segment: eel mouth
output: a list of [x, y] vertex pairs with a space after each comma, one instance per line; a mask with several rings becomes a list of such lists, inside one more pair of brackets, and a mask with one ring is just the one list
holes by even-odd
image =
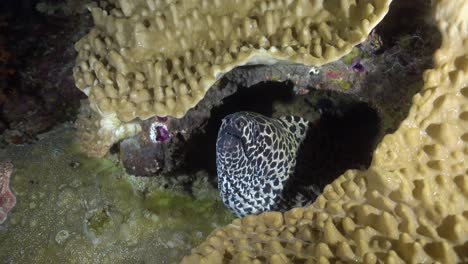
[[225, 150], [223, 151], [229, 152], [237, 150], [237, 148], [241, 147], [244, 152], [244, 142], [242, 132], [238, 130], [238, 129], [231, 125], [226, 125], [220, 132], [218, 145], [218, 149], [220, 147]]
[[239, 140], [241, 140], [242, 136], [241, 132], [237, 129], [229, 125], [225, 128], [225, 129], [224, 133]]

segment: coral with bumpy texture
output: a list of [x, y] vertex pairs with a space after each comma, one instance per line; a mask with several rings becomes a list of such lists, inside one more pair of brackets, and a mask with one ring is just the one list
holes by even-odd
[[349, 170], [327, 187], [311, 207], [293, 209], [285, 213], [271, 212], [236, 220], [231, 224], [215, 231], [181, 263], [322, 263], [339, 262], [388, 263], [412, 263], [433, 262], [446, 263], [467, 262], [468, 220], [468, 143], [468, 2], [461, 0], [433, 0], [434, 15], [443, 37], [442, 47], [434, 54], [434, 69], [424, 72], [425, 87], [414, 97], [412, 107], [408, 116], [395, 133], [386, 136], [375, 151], [373, 162], [367, 171]]
[[353, 46], [363, 41], [372, 29], [386, 15], [391, 0], [335, 1], [313, 1], [309, 0], [279, 1], [242, 0], [228, 1], [213, 0], [191, 1], [122, 0], [112, 2], [104, 8], [90, 7], [96, 26], [75, 45], [79, 53], [74, 70], [76, 86], [88, 95], [93, 109], [101, 114], [115, 113], [121, 121], [127, 122], [136, 118], [147, 119], [155, 115], [181, 117], [204, 97], [207, 91], [221, 75], [237, 66], [248, 64], [272, 64], [282, 60], [310, 65], [320, 65], [335, 60], [349, 52]]

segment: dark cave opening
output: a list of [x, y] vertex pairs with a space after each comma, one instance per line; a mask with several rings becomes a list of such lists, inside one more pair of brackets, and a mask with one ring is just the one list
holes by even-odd
[[322, 114], [321, 118], [310, 125], [306, 138], [300, 147], [294, 176], [297, 182], [307, 186], [313, 184], [317, 186], [321, 190], [339, 176], [349, 169], [367, 169], [372, 161], [372, 155], [376, 146], [380, 128], [380, 118], [376, 111], [364, 102], [356, 102], [343, 109], [337, 114]]
[[[193, 172], [200, 170], [206, 170], [214, 179], [216, 175], [216, 141], [219, 128], [222, 120], [226, 115], [241, 111], [250, 111], [260, 113], [267, 116], [275, 115], [274, 104], [279, 103], [285, 106], [281, 115], [287, 114], [301, 116], [311, 121], [309, 132], [299, 151], [295, 175], [295, 180], [304, 185], [316, 184], [321, 190], [348, 169], [366, 169], [370, 164], [375, 146], [380, 135], [381, 121], [378, 112], [365, 102], [352, 95], [330, 91], [311, 89], [309, 94], [305, 96], [296, 96], [293, 91], [294, 85], [290, 82], [271, 82], [260, 82], [250, 87], [242, 87], [234, 94], [223, 99], [222, 105], [211, 110], [211, 116], [204, 130], [191, 139], [186, 161], [188, 171]], [[308, 108], [320, 117], [313, 120], [301, 115], [300, 108]]]
[[[260, 83], [250, 87], [242, 87], [234, 94], [223, 99], [222, 105], [211, 110], [211, 114], [203, 132], [197, 133], [190, 141], [195, 143], [190, 144], [187, 154], [188, 159], [186, 164], [189, 171], [193, 172], [202, 169], [207, 170], [210, 175], [216, 175], [216, 141], [219, 128], [224, 117], [232, 113], [242, 111], [247, 111], [256, 112], [267, 116], [271, 116], [273, 112], [273, 102], [280, 101], [285, 103], [292, 102], [294, 97], [293, 84], [289, 82], [276, 82], [271, 81]], [[199, 155], [202, 151], [206, 155]]]

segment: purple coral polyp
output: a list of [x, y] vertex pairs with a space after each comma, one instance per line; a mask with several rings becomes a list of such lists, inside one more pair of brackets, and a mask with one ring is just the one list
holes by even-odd
[[168, 131], [165, 126], [157, 126], [156, 129], [157, 134], [156, 137], [156, 141], [161, 142], [163, 142], [169, 139], [170, 136]]
[[162, 117], [156, 116], [151, 123], [150, 127], [149, 128], [149, 139], [154, 143], [161, 143], [166, 141], [170, 139], [171, 135], [168, 130], [166, 123], [168, 121], [168, 117]]
[[354, 64], [353, 62], [352, 68], [354, 71], [359, 72], [361, 73], [365, 71], [365, 67], [359, 62], [355, 62]]

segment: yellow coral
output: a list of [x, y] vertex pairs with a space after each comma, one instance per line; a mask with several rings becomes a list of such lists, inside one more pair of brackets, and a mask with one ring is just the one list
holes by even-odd
[[375, 151], [373, 162], [367, 171], [348, 171], [328, 186], [311, 207], [297, 208], [285, 213], [271, 212], [236, 220], [231, 224], [215, 231], [198, 247], [182, 263], [327, 263], [333, 262], [394, 263], [446, 263], [467, 262], [468, 218], [468, 49], [468, 3], [463, 0], [434, 0], [433, 5], [434, 15], [443, 37], [442, 47], [434, 54], [435, 67], [424, 74], [425, 87], [414, 97], [410, 113], [395, 133], [386, 136]]
[[193, 0], [180, 1], [158, 0], [119, 0], [108, 6], [106, 10], [96, 7], [91, 8], [95, 26], [90, 33], [78, 42], [75, 47], [79, 53], [74, 71], [75, 84], [88, 95], [93, 109], [103, 114], [116, 113], [121, 121], [127, 122], [136, 118], [146, 119], [156, 115], [181, 117], [201, 100], [219, 76], [237, 66], [247, 64], [272, 64], [282, 60], [312, 65], [319, 65], [335, 60], [349, 52], [353, 46], [362, 41], [387, 12], [391, 0], [364, 0], [360, 1], [346, 0], [296, 0], [292, 1], [236, 0], [230, 1], [208, 0], [197, 1]]
[[92, 111], [87, 100], [83, 100], [80, 108], [80, 112], [75, 123], [79, 142], [80, 150], [90, 156], [99, 157], [103, 157], [116, 142], [125, 138], [138, 134], [141, 130], [140, 124], [133, 122], [123, 123], [116, 117], [115, 113], [101, 116], [97, 113]]

